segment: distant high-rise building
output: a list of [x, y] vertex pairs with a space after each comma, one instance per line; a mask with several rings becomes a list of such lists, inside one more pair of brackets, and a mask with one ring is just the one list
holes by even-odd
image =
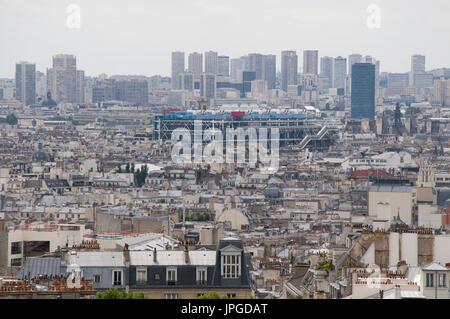
[[200, 77], [203, 72], [203, 57], [202, 53], [199, 53], [196, 52], [189, 54], [188, 63], [188, 71], [193, 73], [195, 79], [200, 79]]
[[421, 55], [413, 55], [411, 58], [411, 71], [409, 80], [409, 84], [412, 86], [416, 84], [414, 82], [415, 78], [415, 74], [424, 74], [426, 69], [425, 64], [425, 56]]
[[248, 55], [249, 61], [249, 67], [248, 71], [251, 71], [256, 73], [256, 79], [263, 79], [264, 71], [263, 58], [263, 54], [253, 53]]
[[404, 88], [408, 87], [408, 73], [390, 73], [388, 74], [387, 83], [387, 87], [390, 88]]
[[102, 79], [95, 84], [92, 88], [92, 102], [95, 103], [107, 101], [121, 101], [130, 103], [136, 105], [148, 105], [149, 85], [148, 80], [136, 79], [123, 80], [109, 79]]
[[231, 79], [231, 81], [235, 83], [242, 83], [242, 76], [244, 71], [246, 71], [245, 64], [245, 59], [241, 57], [242, 58], [234, 58], [230, 60], [231, 74], [230, 73]]
[[251, 82], [255, 80], [256, 80], [256, 72], [252, 71], [244, 71], [243, 74], [242, 86], [241, 97], [246, 97], [246, 93], [251, 92]]
[[366, 56], [361, 59], [362, 64], [363, 63], [371, 63], [375, 65], [375, 69], [376, 85], [377, 86], [379, 85], [380, 69], [380, 61], [371, 56]]
[[429, 73], [418, 73], [414, 74], [414, 86], [418, 88], [429, 88], [433, 87], [433, 81], [434, 79], [433, 74]]
[[171, 63], [172, 71], [171, 75], [172, 83], [172, 89], [177, 90], [181, 88], [181, 84], [179, 79], [179, 75], [185, 71], [185, 53], [183, 52], [172, 52], [172, 56]]
[[20, 101], [25, 105], [31, 105], [35, 103], [36, 89], [36, 65], [32, 63], [25, 62], [21, 62], [16, 64], [15, 80], [16, 92], [16, 100]]
[[319, 90], [325, 91], [329, 89], [331, 87], [333, 78], [333, 67], [334, 59], [331, 57], [327, 57], [327, 56], [321, 58], [320, 69], [319, 86]]
[[107, 101], [118, 100], [117, 95], [117, 87], [116, 80], [112, 79], [103, 79], [99, 81], [92, 87], [92, 102], [95, 103]]
[[133, 79], [129, 80], [121, 80], [116, 82], [116, 100], [128, 102], [132, 104], [139, 105], [148, 105], [148, 83], [146, 80]]
[[47, 95], [47, 83], [46, 74], [42, 72], [37, 71], [36, 74], [36, 97], [44, 99]]
[[191, 72], [184, 72], [179, 75], [180, 77], [181, 89], [184, 90], [189, 91], [193, 91], [194, 89], [194, 74]]
[[66, 103], [77, 103], [77, 77], [76, 58], [74, 55], [64, 54], [59, 54], [54, 56], [53, 57], [53, 67], [47, 70], [47, 90], [52, 94], [52, 99], [59, 103], [61, 102]]
[[85, 103], [85, 88], [84, 84], [85, 78], [85, 72], [81, 70], [77, 70], [76, 85], [76, 102], [81, 104], [84, 103]]
[[438, 105], [446, 107], [450, 106], [450, 79], [446, 79], [442, 78], [434, 81], [434, 87], [433, 102]]
[[313, 74], [318, 75], [318, 50], [305, 50], [303, 53], [303, 74]]
[[200, 95], [205, 98], [209, 100], [215, 98], [216, 94], [216, 76], [215, 74], [207, 73], [203, 73], [201, 77], [200, 86]]
[[228, 56], [218, 56], [218, 75], [228, 77], [230, 74], [230, 60]]
[[345, 89], [346, 85], [347, 69], [347, 59], [340, 56], [334, 59], [333, 70], [333, 80], [332, 87], [334, 88], [341, 89]]
[[295, 51], [281, 51], [281, 89], [286, 92], [287, 92], [289, 85], [297, 85], [298, 81], [298, 57]]
[[368, 119], [374, 120], [375, 112], [375, 65], [371, 63], [355, 63], [352, 68], [352, 85], [351, 100], [351, 117], [359, 119], [367, 118]]
[[267, 81], [265, 80], [254, 80], [252, 81], [251, 82], [251, 94], [256, 97], [262, 94], [266, 93], [267, 89]]
[[350, 75], [351, 77], [352, 72], [352, 68], [353, 64], [358, 63], [364, 62], [362, 60], [362, 55], [360, 54], [350, 54], [348, 60], [348, 75]]
[[204, 53], [204, 61], [205, 65], [204, 69], [204, 73], [214, 74], [215, 76], [218, 72], [218, 53], [213, 51], [209, 51]]
[[264, 55], [263, 58], [263, 69], [264, 71], [263, 78], [267, 83], [267, 90], [271, 90], [276, 88], [276, 56], [274, 55]]

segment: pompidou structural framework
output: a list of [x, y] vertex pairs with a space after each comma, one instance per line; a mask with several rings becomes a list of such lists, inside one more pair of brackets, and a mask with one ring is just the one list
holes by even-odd
[[308, 118], [305, 114], [293, 113], [253, 113], [247, 114], [244, 112], [224, 112], [218, 113], [206, 112], [198, 114], [187, 111], [177, 111], [167, 114], [158, 114], [154, 116], [153, 123], [153, 138], [156, 140], [170, 140], [175, 129], [182, 128], [187, 129], [193, 136], [196, 122], [201, 123], [202, 131], [210, 129], [220, 129], [224, 134], [228, 128], [236, 129], [241, 128], [245, 129], [250, 128], [260, 129], [261, 128], [279, 128], [279, 141], [280, 147], [291, 145], [299, 145], [302, 147], [313, 144], [317, 146], [321, 143], [321, 147], [328, 147], [331, 140], [329, 132], [336, 129], [336, 125], [327, 123], [323, 120], [318, 118]]

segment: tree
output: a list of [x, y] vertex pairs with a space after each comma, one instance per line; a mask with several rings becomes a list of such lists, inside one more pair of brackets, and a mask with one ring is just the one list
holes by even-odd
[[12, 113], [10, 114], [6, 117], [6, 122], [10, 125], [16, 125], [18, 122], [18, 120], [16, 116], [14, 116], [16, 115]]
[[142, 293], [133, 294], [130, 290], [127, 294], [127, 292], [123, 290], [119, 290], [114, 288], [111, 288], [107, 290], [106, 291], [97, 293], [96, 298], [99, 299], [146, 299], [145, 295]]
[[122, 173], [121, 164], [118, 164], [118, 173]]
[[142, 187], [145, 183], [145, 181], [148, 175], [148, 167], [149, 166], [145, 165], [144, 166], [137, 170], [134, 174], [135, 183], [138, 187]]
[[394, 127], [397, 134], [398, 135], [400, 135], [402, 130], [403, 125], [401, 120], [402, 116], [400, 108], [400, 103], [396, 103], [396, 108], [394, 112]]
[[405, 112], [406, 115], [412, 115], [421, 113], [420, 109], [415, 107], [409, 107]]
[[226, 296], [221, 296], [216, 292], [213, 291], [208, 294], [204, 294], [197, 297], [197, 299], [230, 299], [230, 297]]
[[130, 173], [130, 164], [128, 163], [127, 162], [126, 166], [125, 170], [126, 168], [126, 173]]

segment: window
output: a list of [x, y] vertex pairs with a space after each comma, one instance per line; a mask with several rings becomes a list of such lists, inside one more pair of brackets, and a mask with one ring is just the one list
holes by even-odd
[[137, 269], [136, 274], [136, 280], [137, 284], [145, 284], [147, 281], [147, 270], [145, 269]]
[[426, 275], [426, 287], [434, 287], [434, 274], [428, 273]]
[[94, 275], [94, 283], [100, 283], [101, 281], [101, 275]]
[[18, 267], [22, 266], [22, 258], [15, 258], [11, 259], [11, 267]]
[[114, 270], [113, 273], [113, 285], [116, 286], [121, 286], [122, 284], [122, 270]]
[[231, 298], [236, 298], [236, 294], [234, 293], [227, 293], [228, 298], [233, 299]]
[[12, 242], [11, 245], [11, 254], [21, 254], [22, 250], [22, 243], [20, 242]]
[[169, 285], [174, 285], [177, 280], [177, 272], [176, 268], [167, 268], [167, 281]]
[[200, 285], [206, 285], [207, 281], [207, 269], [205, 268], [197, 268], [197, 284]]
[[160, 274], [155, 274], [154, 277], [155, 280], [160, 280]]
[[439, 274], [438, 277], [438, 287], [446, 287], [446, 274]]
[[241, 256], [239, 255], [222, 255], [222, 276], [225, 278], [239, 278], [240, 276], [240, 260]]
[[178, 299], [178, 294], [174, 293], [167, 293], [169, 294], [165, 294], [165, 299]]

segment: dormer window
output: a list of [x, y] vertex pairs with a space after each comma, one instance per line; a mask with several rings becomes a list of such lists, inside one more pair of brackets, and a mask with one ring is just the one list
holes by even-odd
[[240, 269], [241, 265], [241, 258], [240, 254], [238, 255], [233, 255], [229, 254], [231, 255], [222, 255], [222, 274], [223, 278], [239, 278], [241, 273]]
[[427, 288], [432, 287], [434, 287], [434, 274], [430, 273], [427, 273], [426, 276], [426, 286]]
[[177, 280], [177, 269], [174, 267], [170, 267], [166, 269], [168, 270], [167, 271], [166, 276], [168, 285], [175, 285]]
[[442, 274], [438, 274], [438, 287], [443, 288], [445, 288], [447, 286], [446, 283], [446, 274], [444, 273], [440, 273]]
[[198, 267], [196, 272], [196, 276], [197, 284], [200, 285], [206, 285], [207, 281], [207, 268], [205, 267]]

